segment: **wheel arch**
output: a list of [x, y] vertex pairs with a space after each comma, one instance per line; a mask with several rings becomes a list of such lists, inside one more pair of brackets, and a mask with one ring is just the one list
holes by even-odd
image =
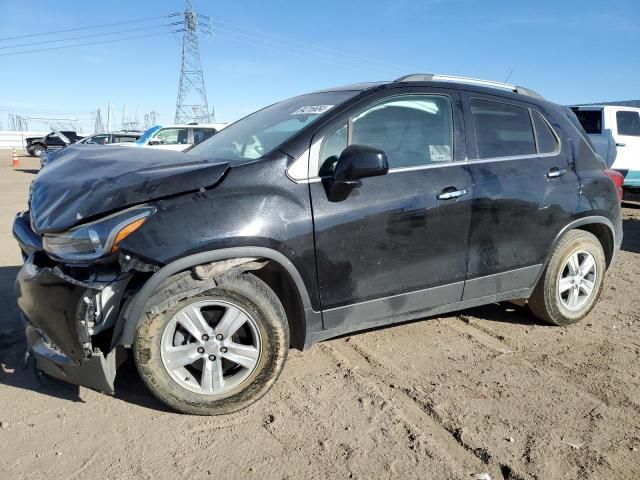
[[577, 229], [587, 231], [595, 235], [602, 245], [608, 268], [614, 258], [615, 254], [615, 229], [613, 223], [607, 217], [601, 216], [586, 216], [574, 220], [563, 227], [556, 236], [550, 249], [544, 261], [543, 266], [540, 271], [533, 286], [535, 286], [544, 273], [554, 251], [560, 240], [565, 234], [571, 230]]
[[181, 258], [166, 265], [152, 275], [124, 308], [119, 317], [113, 336], [112, 346], [121, 345], [129, 347], [133, 344], [138, 324], [147, 310], [147, 302], [169, 278], [197, 266], [219, 261], [240, 258], [252, 257], [269, 261], [266, 266], [253, 272], [272, 288], [284, 306], [290, 329], [292, 347], [303, 349], [307, 345], [308, 333], [310, 327], [309, 314], [313, 312], [308, 292], [300, 274], [291, 261], [280, 252], [266, 247], [236, 247], [199, 253]]

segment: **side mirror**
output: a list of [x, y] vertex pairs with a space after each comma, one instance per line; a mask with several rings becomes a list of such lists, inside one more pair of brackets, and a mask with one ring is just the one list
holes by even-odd
[[164, 143], [163, 140], [159, 139], [151, 139], [148, 143], [149, 147], [150, 146], [162, 145]]
[[347, 198], [350, 192], [360, 184], [359, 180], [363, 178], [384, 175], [388, 173], [388, 161], [385, 153], [381, 150], [369, 146], [353, 144], [343, 150], [335, 165], [335, 168], [331, 177], [325, 185], [327, 189], [328, 199], [333, 202], [341, 201]]

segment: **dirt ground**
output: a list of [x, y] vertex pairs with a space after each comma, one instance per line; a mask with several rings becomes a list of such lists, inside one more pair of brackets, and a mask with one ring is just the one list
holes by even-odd
[[114, 398], [50, 379], [38, 379], [32, 370], [23, 368], [24, 342], [12, 287], [21, 259], [10, 232], [14, 213], [25, 208], [29, 183], [33, 178], [38, 161], [21, 156], [21, 169], [13, 171], [7, 151], [0, 151], [0, 479], [82, 478], [137, 479], [181, 478], [304, 479], [348, 478], [353, 479], [474, 479], [488, 473], [490, 479], [640, 479], [640, 294], [640, 197], [624, 201], [624, 244], [616, 264], [609, 272], [602, 299], [587, 320], [567, 329], [540, 324], [524, 309], [508, 304], [498, 304], [324, 342], [305, 352], [292, 351], [280, 380], [267, 396], [243, 412], [223, 417], [194, 417], [169, 412], [145, 390], [132, 364], [126, 364], [118, 376]]

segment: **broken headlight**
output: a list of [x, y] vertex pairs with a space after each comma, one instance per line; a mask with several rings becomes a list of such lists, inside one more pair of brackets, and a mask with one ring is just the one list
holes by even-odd
[[99, 220], [76, 227], [61, 233], [44, 234], [43, 239], [43, 247], [50, 255], [64, 260], [77, 261], [93, 260], [117, 252], [121, 241], [140, 227], [150, 215], [155, 212], [155, 208], [147, 206], [138, 206], [108, 216]]

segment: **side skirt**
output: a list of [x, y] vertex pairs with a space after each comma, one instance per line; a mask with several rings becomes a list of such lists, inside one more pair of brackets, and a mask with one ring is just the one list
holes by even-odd
[[543, 266], [538, 264], [526, 267], [446, 285], [363, 302], [351, 305], [326, 310], [322, 312], [324, 323], [327, 329], [309, 333], [305, 347], [322, 340], [358, 331], [408, 321], [502, 301], [526, 298], [530, 296]]
[[409, 313], [399, 314], [383, 318], [373, 319], [364, 319], [347, 324], [344, 324], [338, 327], [317, 332], [311, 332], [308, 338], [308, 342], [305, 346], [305, 349], [316, 343], [336, 337], [360, 331], [383, 326], [391, 325], [443, 314], [489, 304], [493, 303], [530, 297], [533, 287], [471, 299], [459, 301], [443, 305], [426, 308], [422, 310]]

